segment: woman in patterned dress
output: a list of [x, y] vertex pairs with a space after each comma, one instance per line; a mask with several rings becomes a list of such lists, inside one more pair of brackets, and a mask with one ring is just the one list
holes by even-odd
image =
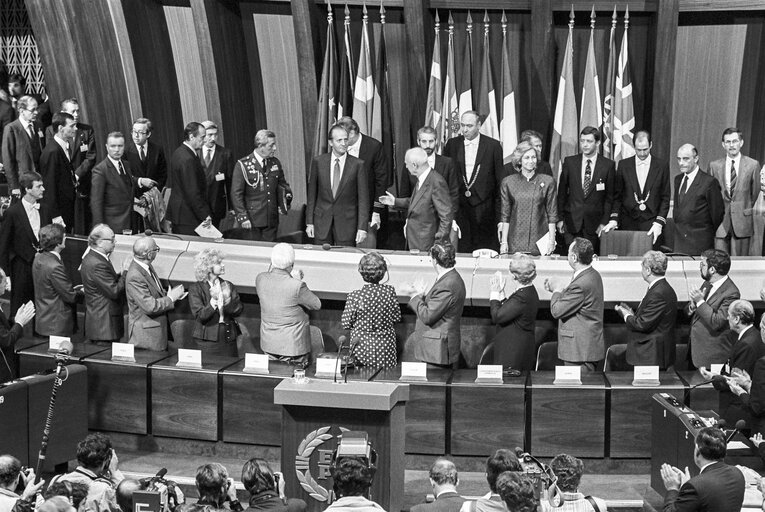
[[350, 339], [358, 344], [353, 353], [357, 361], [364, 366], [383, 368], [390, 368], [397, 365], [397, 351], [396, 338], [393, 324], [401, 320], [401, 312], [393, 286], [379, 283], [387, 273], [387, 265], [380, 253], [372, 252], [363, 256], [359, 264], [359, 272], [366, 284], [359, 290], [355, 290], [349, 293], [341, 320], [343, 329], [350, 329]]
[[534, 255], [541, 255], [536, 242], [549, 232], [549, 241], [542, 250], [543, 255], [550, 255], [555, 249], [555, 226], [557, 219], [556, 188], [554, 178], [536, 172], [539, 156], [533, 146], [528, 142], [521, 142], [516, 148], [511, 158], [512, 165], [518, 172], [503, 179], [500, 189], [501, 193], [501, 219], [502, 234], [501, 253], [525, 252]]

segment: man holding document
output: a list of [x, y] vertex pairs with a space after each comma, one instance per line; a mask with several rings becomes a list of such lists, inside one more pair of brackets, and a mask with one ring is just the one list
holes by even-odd
[[171, 157], [167, 186], [171, 188], [170, 197], [167, 208], [167, 217], [172, 223], [172, 233], [187, 235], [195, 235], [200, 234], [195, 230], [199, 227], [205, 229], [204, 233], [209, 234], [207, 230], [213, 225], [209, 205], [207, 199], [207, 186], [205, 173], [197, 153], [203, 145], [206, 131], [202, 124], [195, 122], [191, 122], [184, 128], [184, 141], [175, 151]]

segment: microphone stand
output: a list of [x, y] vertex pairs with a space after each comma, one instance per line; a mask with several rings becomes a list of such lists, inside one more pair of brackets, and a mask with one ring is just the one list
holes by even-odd
[[62, 350], [56, 356], [56, 365], [55, 376], [51, 393], [43, 434], [40, 450], [38, 455], [38, 459], [35, 473], [36, 477], [36, 482], [39, 482], [42, 470], [46, 457], [48, 445], [52, 429], [52, 425], [54, 414], [56, 398], [59, 389], [63, 381], [61, 378], [61, 373], [65, 363], [68, 361], [69, 355], [67, 351]]
[[336, 363], [333, 376], [333, 381], [335, 384], [338, 383], [337, 378], [337, 374], [340, 363], [341, 356], [343, 348], [346, 342], [345, 336], [341, 336], [338, 340], [339, 341], [339, 345], [336, 359]]
[[351, 340], [349, 344], [348, 353], [348, 359], [345, 366], [344, 377], [343, 383], [347, 384], [348, 367], [353, 353], [355, 349], [358, 345], [358, 339], [356, 338]]

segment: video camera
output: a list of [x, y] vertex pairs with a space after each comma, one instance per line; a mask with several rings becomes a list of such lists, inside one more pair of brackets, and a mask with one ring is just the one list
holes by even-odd
[[[368, 433], [363, 431], [346, 431], [338, 436], [337, 448], [333, 451], [330, 464], [330, 470], [333, 475], [338, 464], [345, 459], [353, 459], [358, 461], [365, 466], [373, 478], [376, 471], [377, 455], [376, 451], [372, 448], [371, 443], [368, 439]], [[371, 487], [367, 490], [367, 498], [371, 499], [370, 493]]]
[[549, 465], [545, 464], [529, 453], [524, 451], [517, 446], [514, 450], [524, 473], [528, 475], [533, 479], [535, 491], [535, 497], [541, 501], [546, 499], [554, 507], [560, 505], [555, 505], [553, 500], [557, 497], [559, 490], [557, 486], [557, 477], [552, 470]]

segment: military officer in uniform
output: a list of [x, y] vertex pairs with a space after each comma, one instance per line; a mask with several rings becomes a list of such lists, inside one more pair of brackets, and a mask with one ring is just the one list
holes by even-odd
[[281, 163], [274, 155], [276, 147], [276, 134], [269, 130], [259, 130], [254, 137], [255, 147], [253, 152], [237, 162], [232, 176], [231, 195], [232, 204], [241, 227], [232, 231], [232, 238], [250, 240], [275, 242], [278, 228], [279, 212], [286, 214], [292, 199], [292, 192], [285, 178]]

